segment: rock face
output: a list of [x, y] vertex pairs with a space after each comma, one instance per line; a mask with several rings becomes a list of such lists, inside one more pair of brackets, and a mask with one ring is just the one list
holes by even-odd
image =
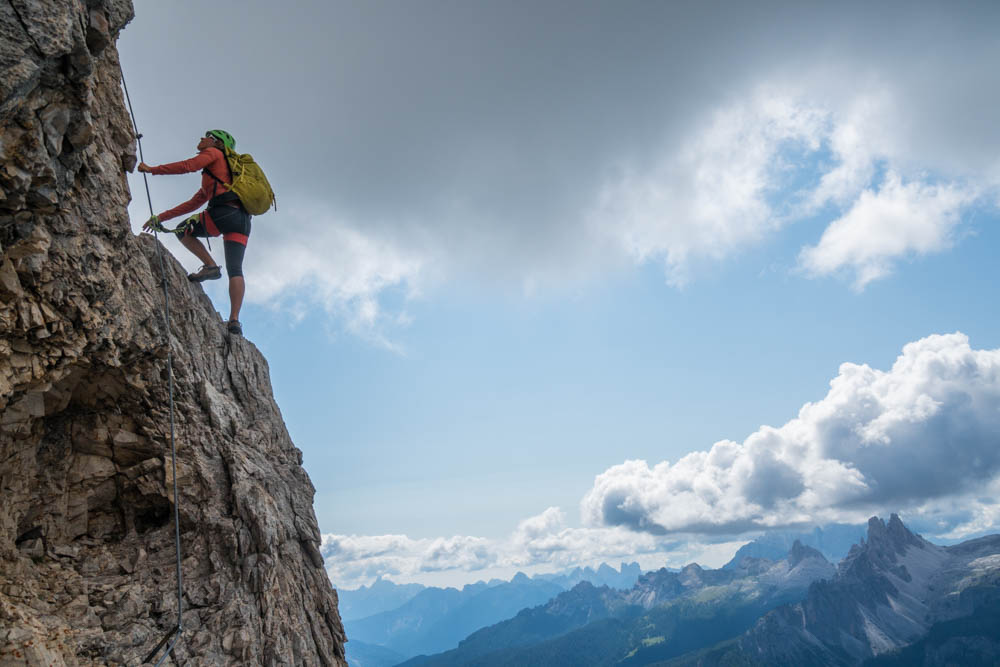
[[0, 341], [0, 665], [139, 664], [177, 621], [167, 353], [172, 348], [184, 605], [183, 632], [175, 650], [178, 665], [345, 665], [337, 598], [323, 569], [310, 483], [273, 398], [266, 361], [249, 341], [228, 335], [201, 287], [188, 282], [178, 262], [163, 254], [171, 307], [170, 331], [165, 331], [157, 241], [131, 234], [126, 208], [130, 198], [124, 172], [136, 165], [135, 142], [122, 94], [115, 39], [134, 12], [129, 0], [0, 0]]

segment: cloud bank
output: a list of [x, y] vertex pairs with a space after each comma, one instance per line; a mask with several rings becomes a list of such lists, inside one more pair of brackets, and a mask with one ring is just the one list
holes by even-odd
[[317, 306], [344, 323], [347, 330], [362, 337], [392, 347], [384, 333], [397, 325], [406, 323], [406, 310], [387, 311], [379, 298], [392, 289], [400, 292], [404, 301], [418, 295], [432, 279], [428, 254], [394, 240], [363, 231], [332, 216], [320, 203], [294, 208], [289, 215], [318, 222], [303, 234], [289, 235], [287, 229], [263, 223], [255, 227], [254, 242], [267, 250], [252, 259], [252, 268], [255, 273], [254, 288], [248, 295], [251, 301], [263, 304], [281, 302], [284, 309], [303, 312]]
[[602, 230], [638, 263], [662, 257], [672, 284], [683, 284], [689, 277], [689, 263], [699, 259], [720, 260], [782, 226], [783, 220], [770, 200], [780, 189], [789, 169], [798, 170], [800, 165], [789, 165], [785, 156], [791, 149], [798, 153], [820, 151], [829, 120], [825, 112], [775, 90], [761, 89], [748, 99], [708, 113], [708, 122], [677, 148], [664, 146], [664, 158], [644, 172], [627, 168], [618, 181], [607, 184], [589, 221], [594, 230]]
[[936, 506], [951, 502], [965, 510], [950, 517], [950, 524], [982, 524], [982, 517], [995, 516], [998, 505], [986, 491], [1000, 475], [1000, 350], [972, 350], [965, 334], [931, 336], [906, 345], [889, 372], [849, 363], [843, 364], [825, 399], [803, 406], [798, 416], [777, 429], [766, 425], [740, 443], [720, 440], [708, 451], [692, 452], [675, 463], [662, 462], [650, 467], [645, 461], [629, 460], [598, 475], [582, 503], [583, 517], [592, 526], [623, 526], [653, 534], [676, 532], [725, 533], [809, 523], [854, 522], [881, 511], [905, 509], [933, 515]]
[[924, 533], [944, 539], [959, 539], [1000, 527], [1000, 350], [973, 350], [965, 334], [934, 335], [906, 344], [889, 371], [844, 362], [824, 399], [803, 405], [796, 417], [779, 427], [763, 426], [740, 443], [726, 440], [715, 443], [708, 451], [694, 451], [674, 463], [630, 460], [600, 473], [581, 502], [582, 526], [570, 526], [563, 511], [554, 507], [520, 522], [512, 534], [500, 539], [467, 536], [415, 539], [401, 535], [325, 535], [321, 546], [331, 580], [338, 586], [355, 587], [386, 575], [401, 581], [466, 581], [493, 576], [510, 576], [515, 570], [548, 571], [580, 565], [637, 560], [647, 569], [697, 562], [717, 567], [727, 561], [749, 534], [769, 529], [796, 529], [832, 523], [863, 524], [869, 516], [899, 512]]
[[800, 264], [813, 275], [833, 274], [843, 269], [854, 273], [853, 287], [860, 291], [869, 283], [890, 273], [895, 260], [911, 255], [921, 255], [940, 251], [952, 245], [962, 210], [976, 199], [974, 189], [953, 185], [933, 185], [919, 182], [903, 183], [899, 174], [890, 171], [877, 191], [867, 189], [861, 193], [848, 211], [829, 225], [816, 246], [804, 248], [800, 255]]
[[539, 515], [523, 520], [509, 536], [499, 539], [465, 536], [443, 538], [415, 539], [402, 535], [363, 536], [324, 534], [321, 549], [329, 576], [336, 586], [351, 588], [371, 583], [378, 576], [389, 577], [399, 581], [442, 581], [460, 585], [476, 578], [487, 578], [492, 575], [509, 577], [517, 571], [549, 571], [604, 562], [639, 561], [644, 568], [658, 568], [666, 565], [679, 566], [696, 560], [717, 566], [727, 561], [742, 542], [669, 541], [617, 527], [568, 527], [564, 513], [559, 508], [551, 507]]

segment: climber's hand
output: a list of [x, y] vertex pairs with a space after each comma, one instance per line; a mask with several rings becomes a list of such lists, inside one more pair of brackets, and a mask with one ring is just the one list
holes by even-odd
[[158, 232], [165, 231], [159, 221], [158, 216], [153, 215], [144, 223], [143, 227], [143, 231], [148, 233], [156, 231]]
[[145, 163], [144, 162], [140, 162], [137, 168], [139, 172], [146, 173], [151, 173], [151, 167]]

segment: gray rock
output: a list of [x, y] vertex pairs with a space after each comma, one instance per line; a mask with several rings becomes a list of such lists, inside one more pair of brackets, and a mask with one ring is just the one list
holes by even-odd
[[[173, 313], [169, 334], [163, 330], [158, 244], [151, 236], [133, 237], [126, 212], [130, 196], [123, 168], [136, 164], [134, 135], [121, 90], [116, 38], [134, 12], [128, 0], [9, 0], [0, 6], [0, 404], [0, 665], [137, 665], [177, 622], [174, 528], [175, 499], [180, 516], [185, 630], [176, 649], [177, 664], [346, 665], [337, 600], [318, 555], [319, 531], [312, 505], [314, 491], [273, 398], [266, 362], [250, 341], [229, 337], [210, 301], [167, 253], [163, 257]], [[169, 349], [173, 358], [178, 497], [174, 499], [166, 366]]]

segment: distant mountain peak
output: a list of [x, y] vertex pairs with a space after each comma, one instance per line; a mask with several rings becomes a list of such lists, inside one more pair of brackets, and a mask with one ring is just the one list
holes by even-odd
[[866, 534], [866, 526], [857, 524], [828, 524], [824, 526], [816, 526], [807, 531], [797, 532], [776, 530], [766, 532], [756, 537], [739, 548], [731, 559], [722, 569], [744, 570], [751, 561], [744, 560], [748, 557], [755, 559], [765, 559], [772, 562], [786, 559], [796, 539], [804, 545], [818, 550], [828, 562], [833, 563], [841, 561], [859, 541], [863, 540]]
[[928, 543], [921, 537], [911, 532], [903, 523], [897, 513], [892, 513], [888, 523], [876, 516], [869, 518], [867, 538], [861, 546], [851, 550], [853, 554], [856, 550], [859, 550], [886, 561], [895, 562], [898, 555], [903, 555], [908, 547], [912, 546], [923, 549]]
[[[984, 567], [978, 563], [996, 563], [1000, 550], [1000, 539], [973, 540], [950, 547], [937, 546], [909, 530], [895, 513], [886, 522], [876, 516], [869, 519], [867, 537], [853, 548], [831, 579], [811, 584], [805, 601], [777, 608], [764, 617], [739, 640], [739, 649], [724, 651], [726, 661], [743, 665], [739, 652], [764, 664], [858, 664], [870, 658], [907, 645], [925, 634], [932, 625], [970, 612], [974, 605], [970, 598], [959, 603], [960, 593], [974, 590], [977, 597], [1000, 580], [1000, 569], [996, 565]], [[970, 587], [971, 581], [982, 582]]]
[[913, 545], [923, 548], [927, 543], [923, 538], [909, 530], [903, 523], [900, 518], [896, 513], [892, 513], [887, 528], [887, 533], [896, 545]]
[[796, 538], [788, 554], [787, 558], [790, 567], [794, 568], [805, 559], [810, 558], [815, 558], [819, 559], [823, 562], [828, 562], [821, 552], [811, 547], [804, 545]]

